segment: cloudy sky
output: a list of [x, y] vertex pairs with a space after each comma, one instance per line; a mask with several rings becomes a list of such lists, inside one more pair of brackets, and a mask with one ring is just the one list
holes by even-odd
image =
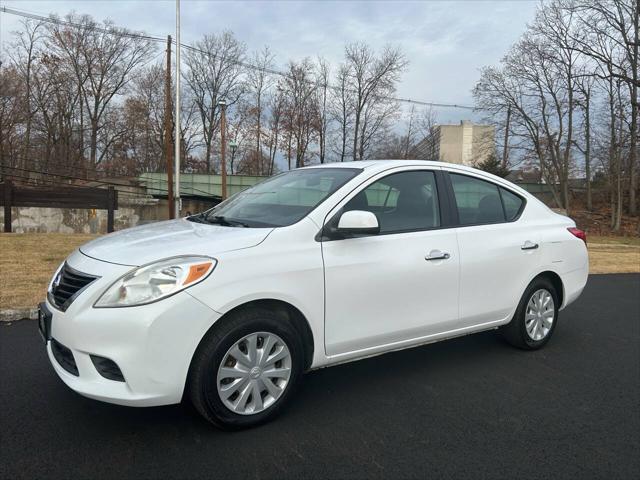
[[[321, 55], [334, 64], [340, 63], [345, 43], [364, 40], [377, 49], [388, 43], [401, 47], [411, 63], [399, 86], [398, 96], [432, 102], [472, 105], [471, 90], [482, 66], [497, 63], [531, 20], [538, 2], [534, 0], [400, 1], [210, 1], [182, 0], [182, 42], [192, 42], [204, 34], [230, 29], [245, 43], [250, 51], [269, 44], [280, 66], [289, 60]], [[89, 14], [99, 20], [108, 18], [121, 26], [159, 36], [173, 34], [175, 27], [175, 0], [170, 0], [0, 0], [0, 5], [43, 15], [56, 13], [62, 16], [70, 11]], [[0, 38], [3, 46], [10, 41], [10, 32], [19, 28], [20, 17], [0, 13]], [[456, 121], [473, 116], [466, 110], [444, 109], [437, 112], [439, 121]]]

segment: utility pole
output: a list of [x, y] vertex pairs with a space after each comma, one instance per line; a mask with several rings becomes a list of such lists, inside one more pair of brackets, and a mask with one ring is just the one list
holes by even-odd
[[502, 161], [502, 167], [505, 168], [507, 167], [508, 159], [508, 143], [510, 124], [511, 110], [511, 106], [509, 106], [507, 112], [504, 141]]
[[165, 88], [165, 106], [164, 110], [165, 120], [164, 124], [165, 136], [165, 148], [167, 176], [167, 197], [168, 203], [169, 219], [176, 219], [173, 191], [173, 147], [171, 138], [172, 134], [172, 130], [171, 126], [172, 122], [171, 95], [171, 36], [168, 35], [167, 40], [166, 63]]
[[217, 103], [221, 108], [221, 124], [220, 128], [221, 132], [221, 197], [224, 201], [227, 197], [226, 153], [226, 103], [223, 99]]
[[180, 52], [181, 48], [180, 43], [180, 0], [176, 0], [176, 81], [175, 116], [175, 190], [174, 194], [175, 204], [175, 210], [174, 214], [177, 219], [180, 215], [181, 210], [180, 177], [181, 149], [180, 144], [181, 138], [180, 115], [180, 82], [181, 78], [180, 67]]

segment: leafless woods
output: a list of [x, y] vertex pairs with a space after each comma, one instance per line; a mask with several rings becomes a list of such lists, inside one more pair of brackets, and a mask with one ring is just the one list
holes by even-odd
[[624, 208], [631, 214], [637, 214], [638, 164], [638, 93], [639, 3], [635, 0], [554, 0], [541, 4], [534, 20], [498, 65], [484, 68], [474, 91], [478, 107], [507, 130], [504, 158], [516, 158], [538, 168], [542, 177], [550, 187], [558, 205], [570, 210], [571, 178], [584, 176], [587, 180], [587, 207], [591, 208], [591, 187], [594, 182], [608, 188], [611, 196], [612, 227], [618, 230]]
[[[47, 172], [63, 178], [92, 178], [101, 174], [133, 175], [146, 171], [162, 171], [166, 169], [165, 118], [165, 83], [166, 66], [164, 45], [152, 38], [115, 27], [111, 22], [98, 23], [89, 16], [67, 15], [64, 19], [24, 20], [21, 30], [12, 34], [10, 45], [0, 67], [0, 157], [3, 174], [34, 183]], [[219, 173], [221, 100], [227, 104], [227, 132], [232, 143], [227, 164], [229, 173], [269, 175], [281, 168], [294, 168], [313, 162], [342, 161], [370, 156], [386, 142], [398, 113], [398, 103], [392, 98], [397, 84], [408, 63], [400, 49], [388, 46], [378, 53], [362, 42], [346, 45], [342, 62], [334, 67], [322, 58], [306, 58], [278, 67], [275, 56], [267, 46], [252, 52], [230, 32], [208, 34], [192, 44], [183, 47], [181, 125], [182, 160], [186, 171]]]

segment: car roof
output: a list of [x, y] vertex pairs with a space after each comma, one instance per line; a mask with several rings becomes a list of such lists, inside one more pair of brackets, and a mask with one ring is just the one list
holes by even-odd
[[388, 159], [381, 160], [367, 160], [340, 162], [333, 162], [321, 164], [310, 165], [302, 168], [308, 169], [317, 168], [351, 168], [366, 169], [385, 170], [392, 167], [417, 166], [428, 166], [441, 168], [454, 167], [457, 169], [472, 171], [478, 170], [462, 165], [449, 163], [438, 161], [415, 159], [410, 160]]
[[419, 165], [423, 166], [425, 165], [442, 166], [443, 162], [430, 161], [424, 160], [361, 160], [357, 161], [333, 162], [329, 163], [310, 165], [303, 168], [356, 168], [360, 169], [365, 168], [372, 168], [379, 167], [380, 169], [384, 169], [395, 166], [397, 167]]
[[529, 198], [533, 196], [517, 185], [504, 179], [472, 167], [460, 164], [449, 163], [440, 161], [435, 161], [415, 159], [410, 160], [386, 159], [380, 160], [366, 160], [342, 162], [334, 162], [312, 165], [302, 168], [306, 169], [325, 168], [350, 168], [365, 169], [371, 173], [377, 173], [395, 167], [409, 167], [413, 166], [442, 168], [456, 172], [467, 172], [476, 176], [480, 176], [517, 191], [522, 195]]

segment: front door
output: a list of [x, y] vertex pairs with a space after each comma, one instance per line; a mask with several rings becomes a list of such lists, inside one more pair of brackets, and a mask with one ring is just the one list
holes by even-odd
[[459, 259], [455, 229], [442, 228], [441, 212], [435, 173], [428, 170], [405, 170], [380, 176], [344, 200], [327, 218], [330, 223], [344, 210], [366, 210], [375, 213], [380, 225], [380, 234], [323, 241], [322, 248], [325, 272], [325, 332], [326, 352], [328, 356], [357, 352], [366, 354], [368, 350], [455, 329], [458, 321], [458, 281]]

